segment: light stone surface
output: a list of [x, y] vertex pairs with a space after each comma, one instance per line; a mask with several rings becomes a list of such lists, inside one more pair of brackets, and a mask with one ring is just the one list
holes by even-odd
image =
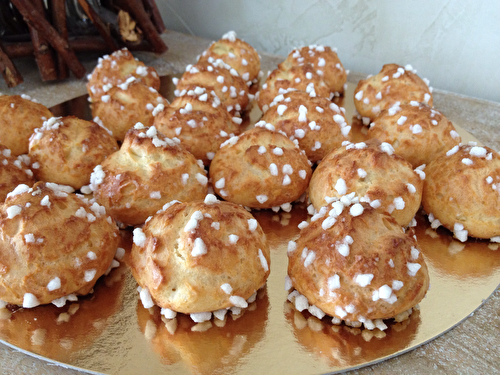
[[[378, 364], [354, 371], [353, 374], [455, 374], [459, 373], [476, 374], [487, 374], [500, 373], [500, 288], [470, 317], [453, 329], [431, 342], [405, 354]], [[435, 95], [435, 107], [444, 113], [448, 112], [460, 117], [464, 128], [486, 145], [498, 150], [500, 149], [500, 129], [497, 122], [500, 117], [500, 104], [465, 97], [436, 90]], [[149, 53], [136, 54], [138, 58], [155, 67], [161, 75], [179, 73], [183, 71], [186, 64], [193, 62], [196, 56], [209, 44], [208, 40], [189, 36], [175, 32], [168, 32], [162, 35], [170, 50], [159, 57]], [[34, 67], [27, 62], [22, 68], [26, 70], [24, 86], [7, 92], [0, 84], [0, 90], [7, 94], [16, 93], [25, 93], [33, 96], [48, 106], [85, 94], [85, 80], [80, 81], [73, 79], [57, 84], [42, 84]], [[81, 374], [81, 372], [65, 368], [37, 359], [4, 345], [0, 345], [0, 374], [44, 374], [67, 375]], [[261, 53], [264, 69], [272, 69], [283, 57]], [[354, 83], [365, 75], [351, 73], [349, 80]], [[86, 64], [90, 71], [96, 63], [95, 58], [90, 62], [90, 56]]]

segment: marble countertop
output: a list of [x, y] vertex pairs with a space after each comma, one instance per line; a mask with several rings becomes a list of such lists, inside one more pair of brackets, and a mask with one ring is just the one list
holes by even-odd
[[[454, 374], [458, 373], [479, 374], [500, 373], [500, 288], [497, 288], [490, 298], [477, 310], [463, 322], [434, 340], [418, 348], [400, 356], [351, 372], [355, 374], [420, 374], [424, 373], [441, 374]], [[485, 145], [500, 151], [500, 104], [449, 93], [435, 89], [434, 94], [434, 106], [444, 113], [453, 112], [460, 116], [465, 129]], [[86, 94], [85, 81], [71, 78], [63, 82], [53, 83], [41, 83], [34, 61], [28, 60], [15, 60], [16, 64], [25, 78], [25, 83], [10, 90], [2, 79], [0, 83], [0, 92], [11, 95], [24, 93], [36, 98], [48, 107], [66, 100]], [[208, 45], [210, 41], [174, 32], [167, 31], [162, 36], [169, 48], [167, 52], [158, 56], [147, 52], [135, 53], [137, 57], [148, 65], [155, 67], [160, 75], [173, 74], [182, 72], [187, 64], [194, 62], [196, 58]], [[83, 374], [78, 371], [61, 367], [18, 351], [0, 343], [0, 372], [4, 374]], [[283, 57], [262, 53], [262, 71], [272, 70]], [[90, 54], [82, 60], [89, 73], [95, 67], [97, 55]], [[363, 77], [352, 72], [348, 79], [353, 82]], [[467, 102], [467, 106], [462, 105]]]

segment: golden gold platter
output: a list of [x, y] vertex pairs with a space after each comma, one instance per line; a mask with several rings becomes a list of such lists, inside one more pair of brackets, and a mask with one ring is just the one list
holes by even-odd
[[[52, 305], [13, 311], [2, 310], [0, 314], [0, 340], [25, 352], [59, 364], [89, 372], [117, 374], [157, 373], [242, 374], [268, 373], [305, 374], [329, 373], [362, 367], [404, 353], [437, 337], [465, 319], [479, 307], [497, 288], [500, 278], [500, 251], [497, 244], [481, 241], [458, 242], [444, 229], [432, 230], [422, 214], [417, 217], [416, 235], [429, 269], [431, 288], [417, 310], [405, 321], [390, 325], [383, 335], [343, 326], [338, 326], [295, 312], [288, 303], [284, 283], [287, 267], [287, 243], [299, 235], [298, 224], [308, 216], [304, 207], [297, 206], [289, 213], [283, 212], [275, 213], [269, 210], [252, 212], [267, 234], [271, 250], [271, 273], [266, 288], [260, 291], [255, 304], [238, 319], [229, 318], [224, 328], [215, 326], [205, 331], [191, 331], [194, 323], [184, 316], [178, 316], [176, 333], [171, 334], [161, 319], [158, 309], [144, 309], [139, 300], [136, 285], [125, 262], [99, 281], [92, 295], [59, 309]], [[89, 119], [86, 97], [81, 97], [52, 108], [55, 115], [71, 114]], [[344, 104], [349, 115], [354, 108], [350, 102], [354, 85], [350, 83]], [[122, 245], [128, 252], [131, 242], [131, 230], [122, 230]], [[474, 139], [460, 127], [460, 121], [453, 120], [464, 141]], [[171, 98], [170, 78], [166, 78], [163, 93]], [[260, 114], [255, 108], [249, 117], [254, 118]], [[358, 137], [362, 138], [362, 132], [358, 129]]]

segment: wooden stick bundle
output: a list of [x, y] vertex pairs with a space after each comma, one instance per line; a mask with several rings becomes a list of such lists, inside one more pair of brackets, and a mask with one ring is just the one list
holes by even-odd
[[12, 0], [13, 5], [18, 9], [29, 26], [37, 30], [63, 58], [69, 68], [77, 78], [82, 78], [85, 73], [85, 69], [69, 46], [68, 42], [60, 35], [37, 9], [33, 6], [29, 0]]
[[[12, 5], [22, 16], [30, 31], [31, 41], [15, 42], [0, 39], [0, 71], [10, 88], [22, 83], [23, 79], [13, 64], [12, 59], [31, 55], [35, 57], [43, 81], [61, 79], [68, 77], [68, 69], [78, 78], [83, 78], [85, 70], [74, 52], [111, 52], [125, 46], [133, 50], [151, 50], [157, 53], [165, 52], [168, 48], [159, 34], [166, 30], [154, 0], [114, 0], [102, 1], [108, 6], [94, 7], [89, 0], [77, 0], [79, 5], [95, 27], [100, 35], [69, 35], [66, 14], [66, 2], [71, 0], [10, 0]], [[133, 44], [120, 32], [118, 13], [125, 13], [129, 28], [138, 27], [136, 35], [143, 36], [144, 41], [138, 40]], [[4, 4], [0, 11], [8, 9]]]

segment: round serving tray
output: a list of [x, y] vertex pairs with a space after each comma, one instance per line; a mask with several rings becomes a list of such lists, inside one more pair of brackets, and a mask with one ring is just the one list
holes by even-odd
[[[443, 229], [432, 230], [423, 215], [417, 215], [416, 237], [429, 269], [431, 286], [425, 298], [407, 320], [400, 323], [390, 323], [384, 334], [339, 326], [299, 313], [288, 303], [284, 283], [287, 267], [287, 243], [299, 235], [298, 223], [308, 218], [305, 208], [298, 205], [289, 213], [266, 210], [252, 212], [268, 236], [271, 249], [271, 273], [266, 287], [260, 291], [254, 307], [235, 320], [228, 318], [225, 327], [214, 326], [205, 332], [190, 331], [194, 324], [186, 316], [178, 316], [176, 332], [171, 335], [160, 318], [159, 309], [144, 309], [138, 298], [137, 286], [125, 262], [97, 282], [94, 293], [60, 309], [50, 305], [30, 309], [0, 310], [0, 341], [39, 358], [83, 371], [114, 374], [159, 373], [233, 373], [244, 374], [267, 373], [309, 374], [338, 372], [369, 365], [411, 350], [437, 337], [461, 322], [477, 309], [497, 288], [500, 277], [500, 252], [497, 244], [473, 240], [463, 243], [454, 240], [449, 232]], [[54, 115], [72, 114], [82, 118], [90, 118], [86, 97], [80, 97], [52, 108]], [[352, 96], [354, 85], [350, 83], [343, 104], [349, 117], [353, 114]], [[128, 251], [131, 245], [131, 230], [122, 230], [122, 246]], [[171, 77], [166, 77], [161, 91], [166, 96], [172, 99]], [[464, 142], [474, 139], [460, 127], [460, 120], [452, 119]], [[249, 123], [253, 124], [260, 114], [255, 107], [250, 113]], [[362, 128], [358, 126], [356, 136], [362, 139]]]

